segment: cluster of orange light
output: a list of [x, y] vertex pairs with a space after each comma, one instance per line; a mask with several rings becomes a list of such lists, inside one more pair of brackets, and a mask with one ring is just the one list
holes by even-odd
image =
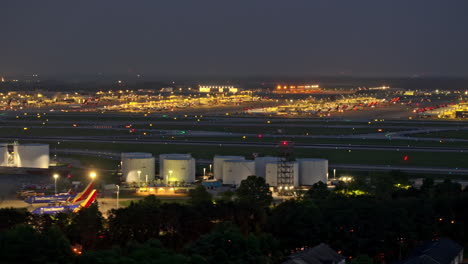
[[299, 86], [292, 85], [288, 87], [287, 85], [278, 85], [277, 88], [278, 90], [285, 89], [314, 89], [319, 88], [319, 85], [297, 85]]
[[274, 92], [277, 93], [307, 93], [319, 91], [319, 85], [277, 85], [277, 86]]

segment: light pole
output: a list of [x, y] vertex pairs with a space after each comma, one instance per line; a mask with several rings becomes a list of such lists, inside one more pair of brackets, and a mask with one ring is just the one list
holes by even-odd
[[209, 170], [211, 174], [212, 172], [212, 164], [209, 164]]
[[148, 174], [145, 175], [146, 181], [146, 186], [148, 186]]
[[138, 175], [138, 182], [141, 187], [141, 180], [140, 176], [141, 174], [141, 170], [139, 170], [137, 171]]
[[169, 176], [168, 183], [169, 183], [172, 177], [172, 175], [173, 171], [171, 170], [167, 171], [169, 172]]
[[116, 202], [117, 208], [119, 208], [119, 198], [120, 186], [118, 185], [116, 185], [117, 190], [116, 193], [117, 204]]
[[206, 168], [203, 168], [203, 176], [206, 177]]
[[55, 191], [55, 195], [57, 195], [57, 180], [59, 176], [58, 174], [54, 174], [53, 176], [54, 180]]
[[335, 181], [336, 179], [336, 169], [333, 169], [334, 179]]

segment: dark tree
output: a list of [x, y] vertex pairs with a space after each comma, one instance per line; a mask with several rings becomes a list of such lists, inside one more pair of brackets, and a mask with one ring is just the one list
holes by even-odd
[[83, 246], [84, 249], [95, 249], [97, 246], [100, 239], [99, 236], [103, 234], [104, 228], [103, 230], [104, 219], [101, 213], [98, 208], [98, 204], [94, 203], [90, 207], [81, 209], [80, 211], [73, 216], [72, 221], [70, 225], [69, 230], [70, 239], [72, 243], [77, 243]]
[[58, 228], [52, 228], [42, 234], [30, 226], [22, 226], [20, 225], [11, 230], [1, 233], [0, 234], [0, 256], [2, 256], [0, 263], [72, 263], [70, 244]]
[[26, 209], [8, 208], [1, 208], [0, 211], [0, 231], [4, 231], [13, 227], [17, 225], [24, 224], [25, 224], [31, 219], [31, 215]]
[[158, 238], [160, 233], [161, 217], [161, 201], [152, 195], [147, 197], [141, 201], [132, 203], [126, 208], [114, 209], [110, 211], [108, 219], [109, 225], [109, 234], [113, 242], [120, 245], [124, 245], [129, 241], [134, 240], [139, 242], [143, 242], [153, 238]]
[[252, 235], [245, 236], [234, 226], [226, 223], [218, 225], [212, 233], [205, 235], [195, 242], [187, 247], [186, 251], [190, 254], [200, 254], [206, 261], [206, 263], [224, 263], [229, 264], [246, 263], [271, 263], [274, 258], [278, 256], [278, 243], [272, 236], [263, 234], [258, 236]]
[[212, 202], [212, 195], [207, 191], [205, 187], [201, 185], [197, 185], [194, 189], [189, 190], [190, 203], [194, 206], [198, 208], [203, 208], [207, 209], [211, 208]]
[[328, 189], [327, 184], [320, 181], [320, 182], [313, 184], [311, 188], [306, 192], [305, 197], [305, 198], [312, 199], [326, 199], [330, 195], [330, 191]]
[[236, 191], [236, 194], [240, 202], [255, 204], [264, 207], [268, 206], [273, 202], [272, 193], [270, 190], [268, 185], [263, 178], [254, 176], [249, 176], [248, 178], [242, 181], [239, 187]]

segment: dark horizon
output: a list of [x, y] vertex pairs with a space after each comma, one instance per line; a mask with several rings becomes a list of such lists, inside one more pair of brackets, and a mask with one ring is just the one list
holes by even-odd
[[8, 1], [2, 5], [3, 14], [0, 18], [2, 29], [0, 76], [25, 75], [38, 74], [44, 76], [115, 74], [154, 76], [325, 76], [388, 77], [403, 76], [407, 77], [432, 76], [468, 77], [468, 30], [467, 1], [459, 0], [450, 1], [426, 0], [379, 2], [370, 0], [352, 1], [307, 1], [289, 2], [277, 0], [222, 2], [212, 0], [171, 2], [108, 0], [96, 2], [27, 1]]

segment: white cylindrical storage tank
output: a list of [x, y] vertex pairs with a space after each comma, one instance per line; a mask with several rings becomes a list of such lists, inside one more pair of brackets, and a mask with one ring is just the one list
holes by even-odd
[[[277, 162], [271, 162], [266, 164], [266, 174], [265, 179], [266, 183], [273, 187], [277, 187], [278, 185], [278, 167], [279, 163]], [[291, 166], [291, 170], [293, 175], [293, 182], [292, 186], [296, 187], [299, 186], [299, 167], [298, 162], [288, 162], [284, 164], [286, 165], [284, 166]]]
[[255, 175], [255, 162], [248, 160], [223, 160], [223, 184], [236, 185], [236, 186], [240, 185], [241, 181], [247, 178], [248, 176]]
[[216, 179], [223, 180], [223, 165], [224, 161], [229, 160], [245, 160], [245, 158], [241, 156], [221, 156], [215, 155], [213, 161], [213, 168], [214, 178]]
[[179, 157], [167, 157], [162, 160], [163, 171], [162, 172], [162, 176], [167, 184], [182, 183], [193, 183], [195, 180], [195, 158]]
[[324, 159], [305, 158], [303, 159], [297, 159], [299, 166], [299, 185], [312, 185], [320, 181], [327, 183], [328, 164], [328, 160]]
[[14, 149], [17, 167], [30, 168], [40, 168], [45, 169], [49, 168], [50, 157], [49, 156], [49, 144], [22, 144], [20, 145], [14, 145]]
[[272, 157], [268, 156], [266, 157], [259, 157], [255, 158], [255, 175], [258, 177], [266, 178], [266, 164], [268, 163], [272, 163], [277, 162], [279, 158], [277, 157]]
[[8, 166], [8, 156], [7, 145], [2, 143], [1, 145], [0, 143], [0, 166]]
[[134, 183], [145, 182], [150, 183], [154, 181], [155, 177], [155, 157], [148, 157], [144, 155], [142, 156], [127, 156], [122, 159], [122, 175], [127, 183], [131, 183], [136, 182]]
[[181, 158], [190, 159], [192, 158], [191, 154], [186, 154], [172, 153], [170, 154], [160, 154], [159, 157], [159, 176], [165, 179], [166, 179], [166, 175], [164, 173], [165, 169], [164, 168], [163, 160], [167, 158]]

